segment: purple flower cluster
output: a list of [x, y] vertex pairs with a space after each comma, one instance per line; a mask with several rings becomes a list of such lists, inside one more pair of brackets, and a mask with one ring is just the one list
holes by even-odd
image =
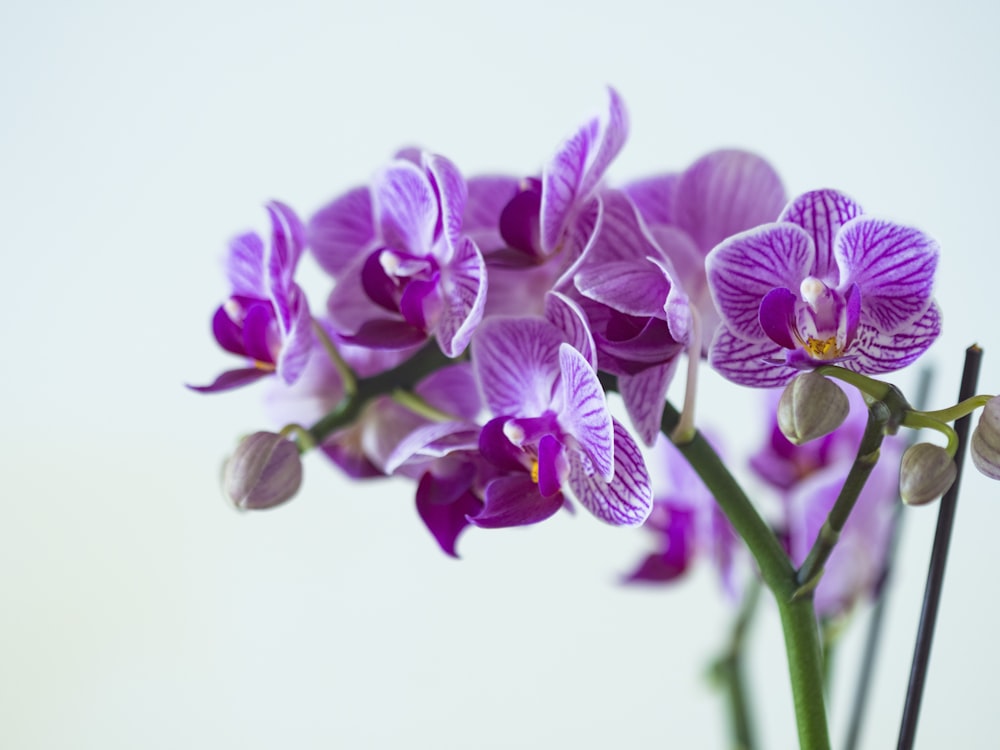
[[[683, 353], [708, 360], [731, 380], [758, 387], [784, 383], [801, 368], [836, 362], [861, 372], [884, 372], [912, 361], [936, 336], [940, 318], [930, 296], [937, 246], [919, 231], [867, 217], [853, 201], [831, 190], [807, 194], [789, 202], [777, 173], [757, 155], [735, 150], [711, 152], [681, 172], [659, 174], [615, 189], [605, 182], [606, 173], [628, 138], [628, 116], [618, 92], [609, 89], [607, 108], [568, 137], [536, 175], [466, 177], [444, 156], [412, 149], [400, 152], [366, 184], [338, 196], [303, 223], [282, 203], [269, 203], [270, 237], [244, 233], [232, 241], [228, 255], [229, 297], [214, 316], [213, 329], [219, 345], [246, 362], [198, 390], [220, 391], [276, 374], [272, 409], [308, 424], [355, 397], [353, 380], [395, 372], [433, 348], [449, 364], [408, 383], [404, 399], [385, 389], [367, 398], [349, 423], [321, 436], [319, 448], [353, 477], [400, 475], [415, 480], [418, 512], [444, 550], [453, 555], [458, 534], [469, 525], [490, 528], [536, 523], [577, 502], [600, 519], [615, 525], [641, 525], [653, 509], [653, 491], [640, 444], [652, 447], [660, 430], [662, 407]], [[305, 251], [329, 277], [333, 287], [320, 311], [312, 311], [294, 276]], [[629, 427], [612, 416], [600, 374], [614, 377]]]

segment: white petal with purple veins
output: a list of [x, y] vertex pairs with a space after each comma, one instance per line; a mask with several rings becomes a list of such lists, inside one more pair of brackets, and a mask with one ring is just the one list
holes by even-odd
[[472, 361], [478, 384], [488, 408], [495, 416], [539, 416], [552, 407], [555, 384], [559, 376], [559, 347], [563, 340], [558, 330], [550, 323], [540, 318], [510, 318], [494, 317], [486, 320], [481, 324], [471, 343]]
[[262, 298], [266, 296], [264, 277], [264, 246], [260, 237], [254, 233], [247, 233], [236, 237], [229, 244], [229, 251], [226, 261], [226, 272], [233, 294], [247, 297]]
[[628, 136], [629, 126], [627, 112], [623, 101], [616, 90], [610, 87], [608, 89], [609, 101], [607, 114], [601, 123], [598, 152], [593, 156], [580, 187], [580, 194], [584, 196], [597, 187], [611, 163], [623, 146]]
[[457, 239], [452, 261], [441, 271], [440, 290], [443, 302], [441, 316], [437, 324], [436, 335], [443, 352], [450, 357], [456, 357], [464, 351], [482, 318], [487, 292], [487, 278], [484, 260], [475, 244], [465, 236]]
[[595, 473], [588, 474], [581, 456], [570, 456], [569, 485], [577, 499], [596, 517], [613, 525], [636, 526], [644, 523], [652, 508], [652, 491], [649, 476], [639, 448], [623, 426], [615, 420], [613, 424], [614, 440], [614, 479], [610, 482], [605, 482]]
[[736, 383], [753, 387], [777, 387], [785, 385], [797, 374], [796, 370], [783, 364], [775, 364], [775, 361], [784, 362], [786, 351], [769, 339], [753, 342], [734, 336], [732, 332], [723, 327], [719, 329], [709, 351], [709, 361], [711, 366], [726, 378]]
[[861, 290], [861, 322], [877, 327], [884, 333], [892, 333], [922, 316], [931, 301], [934, 275], [939, 253], [938, 245], [934, 240], [919, 230], [879, 219], [863, 216], [846, 224], [837, 237], [834, 250], [844, 284], [857, 283]]
[[668, 388], [675, 374], [681, 357], [676, 357], [669, 362], [649, 368], [633, 375], [622, 375], [618, 377], [618, 387], [633, 427], [643, 442], [649, 447], [653, 445], [660, 430], [663, 409]]
[[451, 161], [442, 156], [434, 154], [424, 154], [424, 162], [437, 187], [440, 199], [441, 215], [443, 226], [446, 236], [453, 239], [457, 238], [462, 228], [462, 223], [468, 192], [465, 181], [458, 169]]
[[847, 368], [868, 374], [880, 374], [894, 371], [909, 365], [925, 352], [940, 334], [941, 326], [940, 309], [933, 303], [919, 320], [892, 334], [885, 334], [880, 329], [864, 324], [859, 326], [854, 347], [847, 353], [854, 355], [843, 364]]
[[574, 279], [577, 289], [585, 296], [626, 314], [642, 317], [650, 317], [663, 313], [671, 286], [661, 268], [643, 258], [636, 261], [622, 261], [598, 265], [584, 264]]
[[777, 287], [798, 290], [803, 279], [811, 275], [814, 258], [814, 250], [812, 242], [804, 230], [793, 224], [768, 224], [735, 236], [717, 246], [706, 258], [706, 270], [712, 296], [725, 324], [741, 337], [753, 341], [763, 341], [767, 337], [758, 320], [759, 307], [764, 296]]
[[605, 393], [595, 371], [581, 354], [569, 344], [562, 344], [559, 349], [559, 361], [562, 378], [563, 406], [559, 418], [560, 426], [577, 440], [580, 447], [591, 461], [597, 474], [609, 481], [614, 475], [614, 450], [612, 420], [607, 404]]
[[420, 168], [408, 161], [396, 160], [379, 172], [375, 179], [372, 192], [377, 226], [381, 231], [381, 236], [387, 245], [419, 254], [425, 255], [431, 252], [439, 211], [437, 196], [425, 174]]
[[541, 227], [541, 238], [542, 250], [547, 254], [552, 253], [557, 247], [573, 209], [574, 203], [581, 197], [579, 190], [589, 158], [599, 134], [599, 122], [595, 118], [587, 123], [561, 146], [554, 158], [544, 167], [542, 176]]
[[571, 345], [582, 354], [595, 370], [597, 366], [596, 347], [588, 323], [586, 316], [577, 303], [560, 293], [551, 291], [545, 294], [545, 318], [560, 330]]
[[843, 277], [838, 268], [834, 250], [835, 239], [842, 226], [863, 213], [862, 208], [850, 198], [839, 191], [827, 189], [808, 192], [797, 197], [782, 211], [780, 220], [793, 223], [803, 228], [812, 239], [816, 250], [816, 261], [814, 266], [813, 275], [831, 286], [835, 286]]

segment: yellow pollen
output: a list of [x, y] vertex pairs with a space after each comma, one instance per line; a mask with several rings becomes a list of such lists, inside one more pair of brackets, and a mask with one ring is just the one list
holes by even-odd
[[264, 362], [258, 360], [254, 360], [253, 364], [255, 368], [259, 369], [266, 372], [274, 372], [276, 369], [275, 365], [270, 363]]
[[825, 339], [817, 339], [811, 336], [802, 344], [806, 350], [813, 358], [820, 359], [828, 359], [836, 357], [840, 355], [840, 351], [836, 344], [836, 335]]
[[530, 472], [531, 479], [533, 483], [537, 484], [539, 480], [539, 470], [538, 463], [537, 459], [532, 459], [531, 467]]

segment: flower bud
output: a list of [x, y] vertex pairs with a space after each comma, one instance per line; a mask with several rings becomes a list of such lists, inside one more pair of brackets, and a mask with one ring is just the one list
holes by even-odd
[[256, 432], [243, 439], [224, 467], [223, 488], [226, 495], [237, 508], [244, 510], [254, 510], [271, 508], [292, 498], [298, 490], [302, 479], [302, 468], [298, 447], [292, 442], [281, 435], [265, 432]]
[[903, 455], [900, 466], [900, 496], [907, 505], [922, 505], [938, 498], [951, 487], [957, 475], [957, 470], [953, 459], [946, 449], [929, 443], [919, 443], [909, 447]]
[[1000, 480], [1000, 395], [993, 398], [985, 405], [978, 424], [973, 433], [970, 446], [973, 463], [979, 471], [991, 478]]
[[779, 401], [777, 413], [778, 425], [785, 437], [796, 446], [833, 432], [843, 423], [850, 411], [848, 398], [841, 388], [829, 379], [813, 371], [801, 374], [788, 384]]

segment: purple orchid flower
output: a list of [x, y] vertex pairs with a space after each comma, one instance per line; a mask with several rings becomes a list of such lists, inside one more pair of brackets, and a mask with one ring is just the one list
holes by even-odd
[[378, 173], [371, 189], [354, 189], [319, 211], [309, 224], [310, 245], [319, 264], [338, 280], [328, 301], [328, 312], [335, 329], [353, 343], [371, 347], [402, 350], [417, 346], [433, 334], [447, 357], [461, 355], [483, 315], [486, 293], [485, 265], [477, 245], [462, 232], [462, 219], [467, 197], [467, 185], [453, 163], [436, 154], [406, 152]]
[[749, 386], [770, 387], [787, 384], [799, 370], [833, 363], [868, 375], [894, 371], [911, 363], [928, 348], [940, 332], [940, 314], [931, 296], [938, 255], [938, 243], [919, 230], [865, 215], [855, 201], [831, 189], [802, 194], [786, 207], [776, 223], [766, 224], [730, 238], [716, 247], [706, 259], [710, 289], [724, 324], [711, 344], [710, 363], [729, 380]]
[[499, 230], [505, 246], [487, 254], [490, 276], [489, 314], [541, 314], [540, 301], [548, 290], [561, 288], [565, 283], [568, 271], [581, 255], [595, 229], [601, 208], [600, 189], [604, 175], [628, 136], [628, 120], [623, 101], [614, 89], [608, 88], [609, 104], [603, 115], [589, 120], [559, 147], [553, 158], [544, 166], [541, 177], [531, 177], [521, 181], [518, 191], [506, 204], [499, 216]]
[[617, 376], [619, 388], [632, 423], [642, 440], [650, 447], [659, 433], [662, 408], [669, 385], [676, 371], [680, 354], [688, 346], [691, 329], [691, 314], [687, 297], [678, 285], [673, 267], [663, 250], [652, 240], [628, 197], [620, 191], [606, 190], [601, 197], [603, 205], [597, 229], [573, 273], [578, 303], [585, 314], [596, 344], [598, 368]]
[[628, 184], [622, 189], [635, 204], [652, 237], [672, 261], [680, 283], [700, 318], [703, 332], [703, 354], [707, 355], [710, 341], [721, 320], [711, 296], [705, 270], [705, 258], [714, 247], [728, 237], [777, 219], [788, 199], [779, 176], [769, 163], [755, 154], [738, 149], [723, 149], [706, 154], [682, 172], [655, 176]]
[[218, 392], [247, 384], [274, 373], [287, 385], [295, 383], [305, 368], [315, 341], [307, 299], [303, 291], [293, 280], [296, 268], [304, 247], [304, 228], [290, 207], [275, 201], [266, 205], [271, 225], [270, 243], [265, 244], [259, 235], [251, 232], [236, 237], [230, 243], [226, 269], [232, 292], [228, 300], [218, 308], [213, 318], [213, 332], [218, 343], [225, 350], [251, 360], [252, 366], [224, 372], [211, 385], [191, 387], [199, 392]]
[[742, 583], [738, 578], [738, 560], [748, 561], [735, 531], [722, 512], [711, 493], [688, 462], [673, 444], [661, 434], [653, 448], [654, 457], [649, 464], [654, 498], [652, 511], [645, 525], [658, 538], [658, 548], [643, 559], [633, 572], [626, 577], [627, 582], [660, 584], [672, 582], [683, 576], [698, 557], [709, 557], [718, 569], [725, 589], [734, 600], [738, 598]]
[[596, 517], [614, 525], [639, 525], [647, 518], [651, 507], [651, 490], [648, 476], [639, 448], [625, 429], [610, 414], [603, 389], [588, 358], [567, 342], [561, 330], [544, 318], [495, 318], [485, 320], [472, 344], [473, 367], [488, 410], [495, 416], [480, 431], [479, 452], [500, 474], [485, 485], [483, 510], [469, 519], [477, 526], [490, 528], [535, 523], [552, 515], [564, 505], [564, 487]]
[[[843, 425], [831, 434], [800, 446], [793, 445], [781, 433], [775, 417], [779, 393], [769, 393], [768, 409], [771, 417], [766, 446], [751, 459], [751, 465], [762, 478], [782, 493], [785, 518], [785, 535], [793, 564], [802, 565], [839, 493], [856, 455], [867, 421], [867, 408], [858, 392], [852, 388], [848, 392], [852, 410]], [[821, 617], [831, 618], [846, 613], [863, 597], [875, 595], [883, 578], [892, 524], [893, 509], [898, 501], [898, 468], [905, 441], [896, 436], [887, 436], [883, 441], [879, 459], [857, 501], [815, 591], [816, 609]]]

